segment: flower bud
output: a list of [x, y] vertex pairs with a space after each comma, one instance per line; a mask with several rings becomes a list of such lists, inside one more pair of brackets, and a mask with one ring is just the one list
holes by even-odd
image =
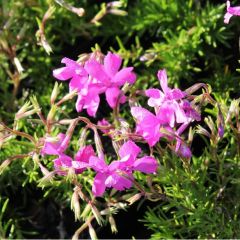
[[55, 82], [55, 84], [53, 90], [51, 94], [51, 97], [50, 100], [52, 106], [54, 104], [59, 92], [59, 87], [58, 82]]
[[117, 233], [118, 231], [116, 225], [116, 223], [112, 215], [109, 216], [109, 221], [111, 228], [112, 233]]
[[107, 3], [107, 7], [112, 8], [118, 8], [123, 7], [123, 2], [121, 1], [115, 1]]
[[142, 194], [140, 193], [138, 193], [132, 196], [128, 199], [125, 201], [129, 202], [129, 205], [131, 205], [137, 201], [142, 197]]
[[0, 168], [0, 174], [4, 173], [3, 172], [8, 166], [11, 162], [9, 159], [7, 159], [1, 163]]
[[15, 119], [19, 119], [23, 117], [21, 116], [30, 109], [32, 108], [32, 106], [29, 101], [25, 103], [24, 104], [18, 111], [15, 116]]
[[104, 155], [103, 152], [103, 148], [101, 140], [98, 133], [96, 129], [94, 129], [94, 139], [96, 147], [97, 152], [99, 157]]
[[80, 149], [84, 147], [86, 143], [87, 134], [88, 132], [86, 127], [84, 127], [81, 132], [78, 142], [79, 147]]
[[91, 205], [89, 202], [84, 209], [80, 217], [85, 220], [88, 216], [91, 209]]
[[72, 195], [71, 202], [71, 208], [74, 212], [75, 216], [75, 221], [80, 220], [80, 205], [79, 200], [78, 189], [75, 189]]
[[91, 240], [97, 240], [98, 239], [95, 231], [90, 222], [88, 225], [89, 229], [89, 233]]
[[52, 122], [55, 116], [57, 108], [56, 105], [52, 105], [50, 110], [47, 116], [47, 122]]
[[108, 10], [108, 13], [110, 13], [114, 15], [122, 16], [126, 16], [128, 13], [126, 11], [118, 9], [113, 9], [115, 8]]
[[19, 74], [21, 74], [24, 70], [18, 58], [16, 57], [15, 56], [13, 60]]
[[91, 208], [92, 212], [95, 217], [96, 220], [100, 226], [102, 226], [103, 220], [103, 219], [100, 213], [96, 207], [96, 206], [91, 204]]

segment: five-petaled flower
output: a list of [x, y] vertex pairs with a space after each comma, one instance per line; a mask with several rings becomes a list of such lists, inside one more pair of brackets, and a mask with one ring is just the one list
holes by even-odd
[[141, 149], [132, 141], [130, 140], [123, 144], [119, 151], [119, 155], [121, 159], [111, 162], [108, 166], [106, 163], [103, 156], [99, 157], [91, 157], [89, 161], [89, 166], [98, 173], [95, 175], [92, 191], [95, 196], [102, 196], [106, 188], [113, 188], [120, 191], [126, 189], [130, 188], [133, 184], [133, 171], [139, 171], [145, 173], [152, 173], [156, 172], [158, 165], [156, 159], [150, 156], [146, 156], [141, 158], [136, 158], [141, 151]]

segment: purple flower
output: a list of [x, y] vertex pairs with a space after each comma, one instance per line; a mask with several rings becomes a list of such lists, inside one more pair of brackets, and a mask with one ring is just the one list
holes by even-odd
[[133, 115], [137, 122], [136, 129], [136, 133], [140, 134], [148, 143], [150, 146], [154, 146], [159, 140], [161, 136], [160, 131], [161, 122], [154, 114], [143, 108], [139, 107], [132, 107], [131, 110], [131, 114]]
[[230, 19], [233, 15], [238, 16], [240, 16], [240, 6], [235, 7], [231, 7], [230, 5], [230, 1], [227, 1], [226, 3], [227, 7], [227, 11], [225, 15], [224, 16], [224, 23], [227, 24], [229, 23]]
[[181, 91], [180, 89], [172, 89], [168, 87], [166, 70], [162, 70], [158, 71], [158, 78], [163, 92], [157, 89], [149, 89], [145, 91], [146, 95], [149, 97], [148, 104], [149, 106], [154, 107], [157, 114], [161, 120], [163, 124], [167, 124], [172, 127], [174, 127], [175, 123], [182, 123], [187, 121], [187, 118], [185, 113], [181, 107], [179, 106], [179, 102], [176, 100], [179, 100], [185, 97], [186, 93]]
[[66, 149], [68, 147], [69, 141], [69, 137], [62, 133], [61, 133], [59, 134], [58, 134], [57, 138], [50, 141], [49, 139], [46, 139], [43, 147], [41, 151], [41, 154], [44, 155], [48, 154], [49, 155], [59, 155], [63, 153]]
[[96, 177], [95, 175], [92, 191], [95, 196], [102, 196], [104, 193], [106, 188], [114, 188], [119, 191], [127, 189], [131, 187], [133, 183], [133, 174], [132, 176], [133, 171], [140, 171], [144, 173], [152, 173], [156, 172], [158, 165], [157, 161], [153, 157], [147, 156], [137, 159], [137, 157], [141, 150], [135, 143], [129, 140], [129, 141], [122, 145], [119, 151], [120, 160], [111, 162], [109, 165], [106, 164], [103, 157], [97, 158], [99, 157], [91, 157], [89, 161], [89, 166], [97, 172]]
[[109, 53], [105, 56], [103, 65], [94, 59], [90, 60], [85, 64], [85, 68], [89, 75], [91, 76], [99, 82], [104, 86], [103, 92], [105, 92], [107, 101], [109, 105], [113, 108], [116, 106], [118, 98], [120, 103], [125, 103], [125, 97], [122, 92], [119, 88], [127, 82], [133, 84], [136, 79], [136, 75], [132, 72], [133, 68], [132, 67], [124, 68], [119, 70], [122, 63], [122, 59], [117, 54]]
[[59, 80], [64, 81], [70, 79], [69, 87], [71, 91], [75, 89], [77, 89], [78, 91], [82, 91], [80, 90], [85, 89], [85, 85], [87, 84], [88, 80], [88, 75], [84, 68], [80, 64], [75, 61], [68, 58], [63, 58], [61, 62], [62, 63], [63, 63], [67, 66], [57, 69], [53, 70], [53, 76]]
[[91, 145], [89, 145], [80, 149], [77, 153], [74, 158], [74, 160], [69, 156], [65, 154], [60, 154], [58, 158], [54, 160], [54, 166], [56, 170], [60, 173], [64, 170], [71, 168], [73, 168], [74, 169], [76, 174], [80, 174], [81, 173], [88, 167], [89, 167], [89, 161], [90, 157], [95, 156], [95, 153]]

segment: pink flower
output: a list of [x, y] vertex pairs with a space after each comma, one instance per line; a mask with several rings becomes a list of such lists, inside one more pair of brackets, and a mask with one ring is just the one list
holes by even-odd
[[131, 84], [133, 84], [134, 83], [136, 79], [136, 75], [132, 72], [133, 68], [132, 67], [124, 68], [120, 70], [119, 70], [122, 63], [122, 59], [116, 54], [110, 53], [110, 52], [105, 56], [104, 60], [104, 64], [103, 65], [93, 59], [88, 61], [85, 65], [85, 68], [89, 75], [98, 80], [103, 85], [105, 89], [104, 90], [106, 95], [106, 99], [109, 105], [113, 108], [115, 107], [117, 103], [117, 99], [120, 98], [118, 102], [123, 103], [125, 102], [125, 97], [122, 92], [119, 88], [127, 82]]
[[63, 63], [67, 66], [57, 69], [53, 70], [53, 76], [59, 80], [64, 81], [71, 79], [69, 85], [70, 91], [76, 89], [79, 91], [81, 91], [85, 86], [88, 81], [88, 75], [84, 68], [80, 64], [75, 61], [68, 58], [63, 58], [61, 62], [62, 63]]
[[179, 102], [176, 100], [179, 100], [185, 97], [186, 93], [181, 91], [180, 89], [172, 89], [168, 87], [166, 70], [162, 70], [158, 71], [158, 78], [163, 92], [157, 89], [149, 89], [145, 91], [146, 95], [150, 97], [148, 101], [149, 106], [154, 107], [157, 114], [161, 120], [163, 124], [167, 124], [172, 127], [174, 127], [175, 123], [182, 123], [187, 121], [187, 118], [185, 113], [181, 107], [179, 106]]
[[41, 151], [41, 154], [44, 155], [46, 154], [51, 155], [59, 155], [63, 153], [66, 149], [68, 147], [69, 141], [69, 137], [62, 133], [59, 133], [56, 139], [51, 141], [47, 139], [46, 139], [43, 147]]
[[227, 24], [229, 23], [230, 19], [233, 15], [238, 16], [240, 16], [240, 6], [235, 7], [231, 7], [230, 5], [230, 1], [227, 1], [226, 3], [227, 7], [227, 11], [225, 15], [224, 16], [224, 23]]
[[80, 149], [77, 153], [74, 158], [74, 160], [70, 157], [68, 155], [62, 154], [56, 159], [54, 161], [54, 166], [56, 170], [60, 173], [61, 173], [61, 170], [65, 170], [69, 168], [73, 168], [74, 169], [76, 174], [80, 174], [81, 173], [88, 167], [89, 167], [89, 161], [90, 157], [95, 156], [95, 153], [91, 145], [89, 145]]
[[135, 143], [130, 140], [124, 144], [123, 144], [119, 151], [119, 154], [121, 159], [117, 161], [114, 161], [108, 165], [104, 161], [103, 157], [100, 158], [96, 157], [90, 157], [89, 164], [97, 173], [94, 180], [92, 191], [95, 196], [102, 196], [106, 188], [114, 188], [119, 191], [127, 189], [131, 187], [133, 183], [133, 174], [132, 176], [133, 171], [140, 171], [144, 173], [152, 173], [156, 172], [158, 165], [157, 161], [153, 157], [147, 156], [137, 159], [137, 157], [141, 150]]
[[154, 114], [143, 108], [139, 107], [132, 107], [131, 110], [131, 114], [133, 115], [137, 122], [136, 129], [136, 133], [140, 134], [148, 143], [150, 146], [154, 146], [159, 140], [162, 135], [161, 136], [160, 130], [161, 122]]

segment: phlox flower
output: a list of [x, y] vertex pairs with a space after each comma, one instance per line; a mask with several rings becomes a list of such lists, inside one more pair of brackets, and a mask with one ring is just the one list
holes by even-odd
[[82, 66], [78, 63], [75, 61], [65, 57], [61, 61], [61, 63], [63, 63], [67, 66], [53, 70], [53, 76], [59, 80], [64, 81], [69, 80], [70, 78], [69, 87], [70, 91], [76, 89], [79, 91], [81, 91], [86, 88], [86, 84], [88, 81], [88, 75], [86, 71], [83, 66]]
[[57, 139], [51, 139], [46, 138], [45, 141], [44, 145], [41, 151], [41, 154], [44, 155], [61, 155], [67, 148], [70, 140], [69, 137], [62, 133], [59, 133], [56, 138]]
[[187, 121], [187, 118], [185, 113], [181, 107], [180, 106], [178, 100], [183, 99], [186, 95], [186, 93], [176, 88], [177, 89], [172, 89], [168, 87], [166, 70], [160, 70], [157, 75], [160, 82], [160, 85], [162, 89], [162, 91], [158, 89], [149, 89], [145, 91], [146, 95], [149, 97], [148, 104], [149, 106], [154, 107], [157, 114], [161, 119], [163, 124], [167, 124], [172, 127], [174, 127], [175, 123], [183, 123]]
[[82, 147], [77, 153], [74, 157], [73, 159], [69, 156], [65, 154], [60, 154], [58, 158], [54, 160], [54, 166], [56, 170], [60, 173], [61, 173], [61, 170], [65, 170], [70, 168], [74, 169], [75, 173], [78, 174], [82, 173], [88, 166], [89, 168], [89, 161], [90, 157], [95, 156], [95, 153], [91, 145], [87, 145], [89, 146]]
[[120, 191], [130, 188], [133, 184], [133, 171], [140, 171], [144, 173], [152, 173], [156, 172], [158, 166], [157, 161], [153, 157], [147, 156], [137, 159], [137, 157], [142, 150], [132, 141], [130, 140], [123, 144], [119, 151], [120, 160], [114, 161], [107, 165], [105, 161], [103, 156], [99, 157], [91, 157], [89, 161], [89, 166], [98, 173], [95, 175], [92, 191], [95, 196], [102, 196], [107, 188], [113, 188]]
[[238, 16], [240, 16], [240, 6], [232, 7], [230, 5], [230, 1], [227, 1], [226, 3], [227, 7], [227, 11], [225, 15], [224, 16], [224, 23], [227, 24], [229, 23], [230, 19], [233, 15]]
[[136, 75], [132, 72], [134, 67], [129, 67], [120, 69], [121, 63], [122, 65], [122, 60], [119, 55], [115, 54], [109, 52], [105, 57], [103, 65], [94, 59], [89, 60], [85, 65], [85, 68], [89, 75], [98, 80], [102, 85], [104, 87], [103, 92], [105, 92], [107, 103], [113, 108], [116, 106], [118, 98], [120, 97], [119, 102], [124, 104], [125, 100], [125, 97], [122, 92], [119, 88], [127, 82], [133, 84], [136, 79]]

